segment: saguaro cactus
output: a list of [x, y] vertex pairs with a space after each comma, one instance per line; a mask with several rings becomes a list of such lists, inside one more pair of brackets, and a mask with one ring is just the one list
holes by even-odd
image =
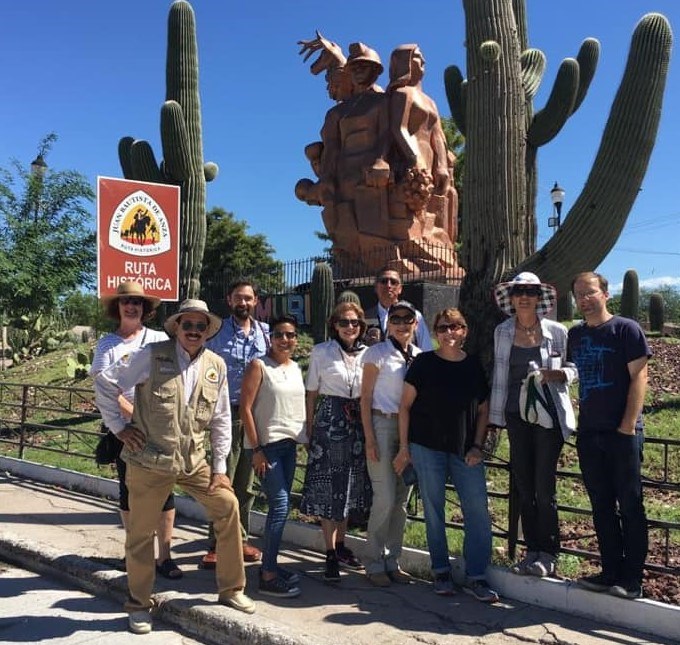
[[336, 305], [337, 304], [348, 302], [352, 302], [361, 308], [361, 304], [359, 296], [352, 290], [346, 290], [341, 292], [337, 299]]
[[599, 45], [595, 39], [585, 39], [576, 58], [564, 59], [545, 107], [534, 114], [533, 101], [544, 72], [546, 58], [539, 50], [528, 48], [525, 0], [462, 0], [465, 13], [468, 81], [456, 66], [446, 69], [445, 82], [453, 118], [466, 137], [466, 173], [464, 186], [466, 211], [475, 215], [462, 218], [461, 263], [467, 271], [461, 294], [461, 303], [473, 327], [469, 344], [472, 351], [480, 350], [489, 358], [492, 330], [499, 315], [490, 295], [494, 284], [509, 275], [528, 269], [566, 293], [575, 273], [595, 269], [616, 242], [644, 176], [656, 136], [669, 63], [672, 38], [669, 22], [661, 14], [648, 14], [641, 19], [634, 32], [627, 65], [602, 138], [600, 148], [584, 189], [565, 219], [563, 227], [536, 253], [536, 158], [538, 148], [554, 138], [584, 99], [598, 63]]
[[119, 141], [119, 159], [124, 176], [129, 179], [176, 184], [181, 187], [180, 299], [198, 298], [200, 289], [200, 273], [206, 237], [206, 182], [215, 178], [219, 169], [213, 162], [204, 163], [200, 104], [198, 60], [194, 11], [186, 0], [174, 0], [169, 12], [166, 69], [166, 100], [161, 109], [161, 138], [164, 158], [160, 165], [156, 161], [152, 148], [147, 141], [124, 137]]
[[620, 314], [628, 319], [638, 320], [639, 314], [639, 281], [637, 272], [632, 269], [628, 269], [624, 275], [623, 286], [621, 296], [621, 301]]
[[648, 310], [650, 330], [656, 332], [663, 332], [665, 314], [663, 296], [658, 293], [652, 293], [650, 297]]
[[311, 289], [311, 330], [315, 343], [319, 343], [327, 340], [327, 322], [333, 310], [334, 298], [334, 290], [332, 269], [328, 263], [324, 262], [319, 262], [315, 264], [312, 276]]

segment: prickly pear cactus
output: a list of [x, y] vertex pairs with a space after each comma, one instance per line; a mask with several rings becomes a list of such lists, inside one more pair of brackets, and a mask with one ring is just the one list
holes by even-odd
[[315, 343], [324, 342], [327, 338], [327, 322], [333, 310], [334, 298], [334, 291], [332, 270], [329, 264], [325, 262], [318, 262], [315, 266], [312, 274], [311, 291], [311, 330]]
[[637, 272], [630, 268], [624, 275], [623, 286], [621, 296], [621, 301], [620, 312], [621, 316], [635, 320], [638, 320], [639, 314], [639, 281]]
[[200, 297], [200, 273], [206, 237], [206, 182], [214, 179], [218, 171], [217, 165], [210, 162], [204, 164], [199, 87], [199, 74], [194, 10], [186, 0], [174, 0], [169, 11], [166, 71], [166, 100], [161, 108], [160, 125], [164, 160], [158, 165], [151, 147], [147, 141], [125, 137], [119, 141], [119, 159], [125, 178], [143, 181], [177, 184], [181, 187], [180, 276], [180, 300]]

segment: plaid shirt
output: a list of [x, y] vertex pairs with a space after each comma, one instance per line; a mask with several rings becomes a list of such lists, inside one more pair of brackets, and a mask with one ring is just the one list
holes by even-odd
[[[562, 358], [562, 369], [568, 378], [566, 383], [549, 383], [563, 431], [567, 434], [574, 430], [573, 411], [569, 414], [565, 407], [571, 408], [567, 388], [569, 383], [577, 378], [577, 370], [574, 364], [566, 362], [567, 329], [561, 324], [545, 318], [540, 319], [542, 338], [540, 348], [542, 366], [547, 366], [550, 354], [559, 354]], [[509, 364], [510, 355], [515, 335], [515, 317], [512, 316], [496, 327], [494, 334], [494, 357], [493, 380], [490, 399], [489, 423], [506, 428], [505, 412], [508, 390]]]

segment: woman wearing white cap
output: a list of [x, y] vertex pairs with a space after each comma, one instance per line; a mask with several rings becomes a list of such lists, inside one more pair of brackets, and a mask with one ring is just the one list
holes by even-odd
[[[167, 340], [167, 335], [163, 332], [147, 328], [144, 323], [153, 317], [160, 302], [159, 298], [145, 294], [140, 284], [134, 281], [121, 282], [114, 294], [102, 296], [101, 301], [107, 316], [117, 322], [117, 330], [102, 337], [96, 345], [90, 373], [93, 377], [118, 361], [144, 346], [150, 343]], [[158, 547], [157, 572], [170, 580], [182, 578], [182, 572], [172, 560], [170, 550], [175, 514], [175, 504], [174, 497], [171, 493], [166, 502], [156, 532]], [[126, 463], [118, 457], [115, 462], [119, 481], [119, 500], [121, 520], [127, 531], [129, 512], [128, 490], [125, 483]], [[129, 421], [133, 415], [134, 388], [121, 394], [119, 400], [120, 409]], [[121, 450], [124, 445], [120, 442]]]
[[[490, 425], [508, 428], [511, 467], [514, 483], [519, 494], [522, 528], [527, 548], [525, 558], [510, 568], [515, 573], [541, 577], [554, 574], [560, 545], [556, 492], [556, 466], [564, 441], [575, 429], [575, 419], [568, 393], [568, 386], [577, 376], [575, 365], [566, 362], [567, 330], [563, 325], [544, 317], [555, 305], [556, 291], [551, 285], [543, 284], [535, 274], [523, 271], [510, 281], [497, 285], [495, 292], [496, 301], [501, 310], [511, 317], [496, 327], [494, 338], [494, 367], [489, 419]], [[542, 402], [542, 419], [529, 415], [520, 407], [520, 390], [529, 373], [540, 369], [539, 397]]]

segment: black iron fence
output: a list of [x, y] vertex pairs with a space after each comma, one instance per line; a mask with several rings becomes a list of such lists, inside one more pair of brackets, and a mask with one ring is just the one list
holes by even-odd
[[[0, 455], [24, 457], [29, 450], [56, 453], [93, 460], [93, 452], [99, 436], [100, 416], [94, 405], [92, 389], [11, 383], [0, 381]], [[660, 500], [676, 518], [680, 504], [680, 482], [672, 479], [680, 470], [680, 440], [647, 436], [645, 440], [646, 452], [659, 451], [654, 460], [646, 459], [643, 486], [651, 499]], [[519, 510], [508, 463], [497, 456], [487, 454], [486, 464], [489, 475], [503, 473], [503, 477], [489, 476], [496, 486], [490, 486], [489, 497], [492, 502], [493, 535], [507, 543], [508, 556], [513, 559], [516, 545], [522, 541], [518, 531]], [[645, 564], [647, 570], [680, 575], [680, 521], [662, 519], [649, 512], [649, 523], [652, 540], [657, 546], [654, 559]], [[561, 552], [595, 560], [599, 555], [592, 549], [596, 546], [591, 521], [577, 523], [577, 536], [565, 536]], [[558, 469], [558, 487], [573, 482], [582, 487], [582, 479], [577, 467], [574, 444], [566, 443], [562, 462], [570, 467]], [[588, 517], [592, 514], [589, 508], [562, 503], [559, 507], [563, 528], [568, 517]], [[416, 486], [409, 502], [409, 518], [414, 521], [424, 521]], [[455, 510], [446, 525], [460, 531], [463, 527], [461, 515]], [[447, 501], [454, 510], [459, 507], [454, 487], [448, 486]], [[300, 462], [296, 484], [301, 485], [305, 464]]]

